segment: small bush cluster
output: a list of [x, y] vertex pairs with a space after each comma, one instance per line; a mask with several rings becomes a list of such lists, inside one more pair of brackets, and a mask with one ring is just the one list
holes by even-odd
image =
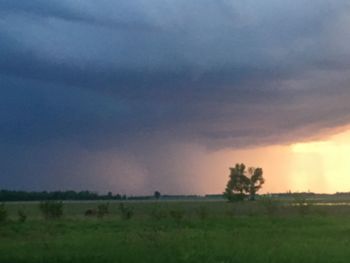
[[158, 221], [163, 219], [167, 217], [167, 213], [165, 211], [158, 207], [155, 207], [151, 210], [150, 215], [150, 216], [153, 220]]
[[0, 222], [5, 222], [7, 219], [7, 211], [4, 204], [0, 204]]
[[176, 222], [180, 223], [179, 222], [184, 218], [185, 214], [184, 210], [180, 209], [173, 209], [175, 210], [171, 210], [170, 213], [171, 218], [173, 218]]
[[131, 219], [134, 213], [133, 214], [133, 209], [131, 207], [127, 207], [125, 204], [121, 203], [119, 206], [119, 210], [121, 214], [121, 218], [124, 220], [128, 220]]
[[87, 209], [84, 214], [84, 215], [88, 217], [89, 216], [96, 216], [97, 214], [97, 210], [95, 209]]
[[303, 216], [304, 216], [310, 212], [311, 205], [310, 203], [303, 195], [295, 194], [294, 197], [294, 205], [296, 205], [298, 209], [298, 213]]
[[240, 202], [245, 200], [246, 196], [243, 194], [228, 193], [224, 193], [224, 197], [230, 202]]
[[102, 218], [108, 214], [109, 214], [109, 203], [104, 203], [106, 204], [99, 204], [97, 207], [97, 209], [89, 209], [85, 211], [84, 215], [88, 217], [92, 217], [97, 216], [98, 218]]
[[63, 213], [63, 205], [62, 201], [42, 201], [44, 202], [40, 202], [39, 207], [40, 210], [45, 219], [58, 219], [62, 217]]
[[260, 201], [261, 203], [264, 207], [267, 214], [267, 215], [271, 216], [275, 216], [277, 213], [279, 209], [280, 203], [276, 200], [273, 199], [273, 198], [266, 196], [267, 197], [262, 197]]
[[27, 220], [27, 216], [23, 210], [18, 210], [17, 214], [18, 216], [18, 222], [23, 223]]
[[208, 217], [209, 213], [206, 207], [204, 206], [200, 206], [196, 211], [196, 213], [201, 220], [205, 220]]
[[99, 218], [103, 218], [105, 215], [109, 214], [109, 203], [105, 204], [102, 204], [98, 205], [97, 210], [97, 215]]

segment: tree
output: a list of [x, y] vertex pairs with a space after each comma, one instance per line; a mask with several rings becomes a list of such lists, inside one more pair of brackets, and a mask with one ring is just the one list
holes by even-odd
[[257, 192], [261, 189], [263, 184], [264, 184], [265, 180], [263, 177], [263, 172], [262, 168], [258, 168], [250, 167], [248, 170], [250, 176], [249, 189], [250, 200], [255, 200], [255, 196]]
[[241, 164], [236, 164], [234, 168], [230, 168], [230, 173], [228, 182], [225, 190], [224, 195], [229, 201], [234, 201], [243, 200], [248, 193], [250, 197], [250, 200], [254, 200], [256, 194], [261, 188], [264, 183], [263, 172], [264, 171], [260, 168], [249, 167], [247, 176], [247, 172], [246, 167], [243, 163]]
[[245, 192], [247, 192], [249, 184], [249, 180], [247, 176], [245, 175], [246, 171], [245, 172], [246, 168], [244, 164], [236, 164], [235, 168], [230, 168], [230, 174], [229, 176], [230, 178], [227, 184], [224, 194], [226, 198], [231, 201], [243, 200], [245, 195]]
[[161, 197], [161, 193], [159, 191], [155, 191], [154, 194], [154, 196], [157, 200]]

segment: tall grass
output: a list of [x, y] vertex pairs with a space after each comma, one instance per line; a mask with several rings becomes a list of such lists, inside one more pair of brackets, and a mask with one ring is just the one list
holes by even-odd
[[3, 222], [5, 222], [7, 220], [8, 214], [4, 204], [0, 204], [0, 223]]
[[39, 208], [44, 218], [48, 220], [49, 219], [58, 219], [62, 217], [63, 213], [63, 205], [62, 201], [43, 201], [39, 203]]
[[[240, 202], [236, 203], [220, 202], [113, 202], [106, 204], [99, 202], [61, 203], [62, 217], [47, 221], [40, 217], [44, 210], [36, 203], [7, 203], [0, 206], [0, 212], [5, 211], [7, 224], [0, 224], [0, 262], [30, 262], [139, 262], [261, 262], [348, 262], [350, 255], [348, 248], [350, 223], [350, 206], [313, 206], [309, 200], [291, 200], [282, 203], [279, 199], [266, 198], [255, 202]], [[104, 220], [89, 219], [84, 216], [84, 211], [94, 206], [97, 217], [98, 206], [105, 214]], [[29, 218], [21, 222], [19, 211]]]

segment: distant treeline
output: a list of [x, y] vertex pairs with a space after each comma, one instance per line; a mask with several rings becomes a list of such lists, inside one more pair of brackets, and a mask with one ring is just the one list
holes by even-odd
[[[111, 191], [106, 194], [99, 194], [95, 192], [89, 191], [39, 191], [24, 191], [4, 190], [0, 190], [0, 202], [11, 201], [33, 201], [56, 200], [82, 200], [130, 200], [153, 200], [159, 198], [163, 200], [198, 200], [202, 199], [213, 200], [218, 200], [223, 199], [223, 194], [209, 194], [204, 196], [196, 195], [171, 195], [163, 194], [156, 198], [155, 195], [135, 196], [128, 196], [124, 194], [113, 194]], [[289, 192], [285, 193], [280, 193], [266, 194], [272, 197], [285, 198], [289, 198], [294, 197], [299, 195], [305, 197], [310, 198], [317, 197], [317, 198], [334, 196], [335, 197], [350, 197], [350, 192], [340, 192], [333, 194], [322, 194], [310, 192]]]
[[194, 195], [160, 195], [157, 198], [155, 195], [141, 196], [128, 196], [124, 194], [113, 194], [111, 191], [106, 194], [99, 194], [95, 192], [89, 191], [40, 191], [42, 192], [29, 191], [0, 190], [0, 202], [11, 201], [33, 201], [56, 200], [96, 200], [152, 200], [156, 199], [169, 200], [187, 200], [204, 199], [202, 198], [211, 199], [215, 199], [222, 198], [222, 195], [208, 195], [204, 196]]
[[[166, 200], [187, 200], [206, 199], [213, 199], [218, 197], [223, 198], [223, 195], [207, 195], [203, 196], [197, 195], [165, 195], [167, 194], [159, 196], [159, 199]], [[153, 195], [151, 196], [128, 196], [127, 199], [130, 200], [147, 200], [158, 199]]]
[[0, 190], [0, 202], [7, 201], [31, 201], [54, 200], [125, 200], [128, 198], [126, 195], [116, 194], [115, 195], [110, 192], [106, 194], [99, 194], [94, 192], [88, 191], [55, 191], [49, 192], [47, 191], [37, 192], [17, 191], [7, 190]]

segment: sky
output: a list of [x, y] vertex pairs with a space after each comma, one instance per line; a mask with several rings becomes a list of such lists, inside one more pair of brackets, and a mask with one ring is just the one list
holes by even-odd
[[30, 190], [64, 190], [68, 189], [133, 194], [149, 194], [156, 190], [173, 194], [198, 194], [222, 192], [228, 179], [229, 167], [244, 161], [248, 166], [263, 167], [266, 181], [262, 192], [308, 191], [323, 192], [350, 191], [350, 169], [348, 160], [350, 151], [350, 5], [349, 1], [253, 0], [117, 0], [30, 0], [0, 0], [0, 188]]

